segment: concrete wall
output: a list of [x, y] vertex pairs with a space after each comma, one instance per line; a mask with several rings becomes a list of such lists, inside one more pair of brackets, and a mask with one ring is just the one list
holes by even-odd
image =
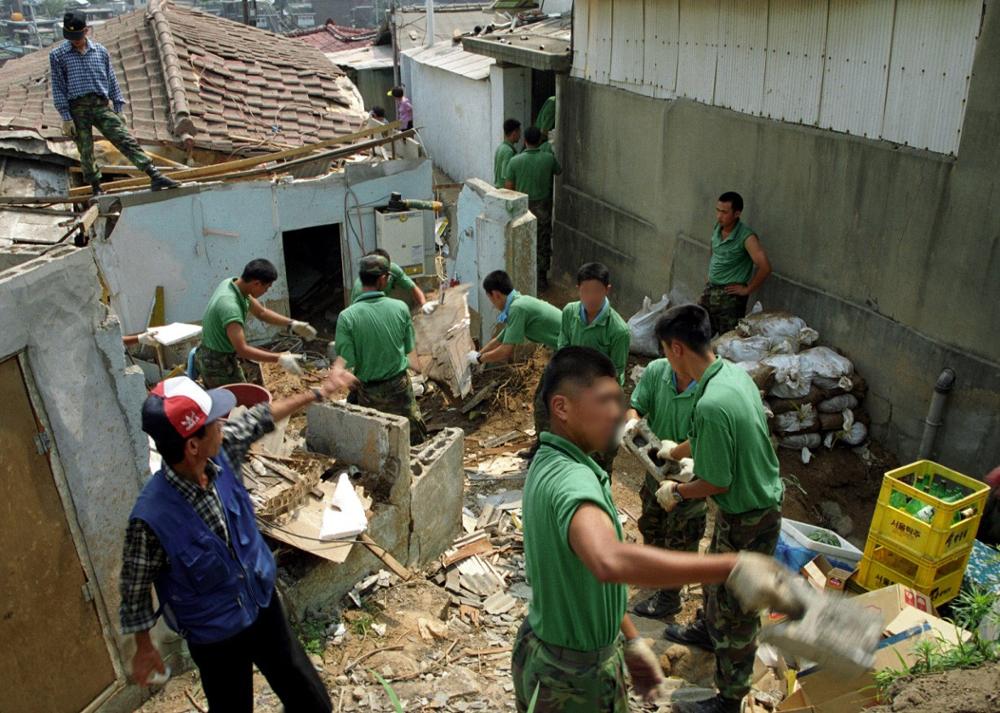
[[[375, 247], [374, 207], [387, 203], [390, 192], [399, 192], [406, 198], [432, 199], [433, 195], [431, 162], [424, 160], [348, 165], [344, 172], [314, 179], [289, 182], [260, 181], [187, 187], [166, 193], [136, 193], [122, 198], [122, 213], [107, 239], [94, 242], [97, 258], [111, 291], [112, 305], [128, 334], [144, 330], [158, 284], [164, 287], [166, 321], [200, 322], [208, 298], [221, 280], [238, 274], [250, 259], [261, 257], [271, 260], [278, 268], [279, 278], [264, 298], [265, 304], [288, 314], [288, 293], [281, 232], [328, 224], [339, 224], [346, 290], [353, 283], [358, 257]], [[264, 324], [252, 319], [248, 324], [251, 337], [265, 336]], [[345, 224], [345, 206], [350, 217], [350, 226]]]
[[[41, 402], [41, 414], [53, 443], [51, 459], [57, 477], [65, 480], [73, 507], [67, 518], [78, 525], [85, 549], [84, 566], [96, 584], [96, 602], [106, 630], [115, 638], [116, 654], [121, 655], [122, 641], [118, 638], [119, 576], [125, 522], [148, 472], [148, 454], [138, 418], [146, 392], [142, 374], [134, 367], [126, 368], [118, 321], [100, 301], [101, 291], [92, 251], [63, 247], [0, 272], [0, 360], [21, 353], [28, 377]], [[112, 699], [105, 710], [133, 710], [141, 695], [136, 687], [127, 687]]]
[[628, 316], [646, 293], [655, 297], [673, 286], [696, 297], [704, 281], [715, 199], [724, 190], [739, 190], [747, 202], [744, 218], [760, 235], [776, 270], [759, 297], [766, 307], [792, 309], [820, 331], [821, 339], [846, 351], [870, 384], [874, 433], [905, 460], [914, 458], [933, 382], [943, 365], [954, 367], [959, 381], [947, 409], [935, 456], [942, 461], [977, 476], [1000, 462], [1000, 293], [1000, 203], [991, 198], [1000, 188], [996, 167], [1000, 154], [1000, 6], [990, 4], [977, 50], [961, 147], [957, 159], [825, 131], [755, 118], [685, 100], [658, 100], [565, 77], [560, 78], [560, 152], [565, 174], [557, 184], [554, 244], [555, 273], [566, 278], [585, 260], [600, 260], [611, 267], [619, 309]]

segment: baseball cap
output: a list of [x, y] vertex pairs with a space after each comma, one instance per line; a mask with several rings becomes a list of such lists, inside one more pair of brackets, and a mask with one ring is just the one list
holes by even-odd
[[236, 405], [236, 397], [229, 389], [219, 388], [206, 391], [187, 376], [179, 376], [166, 379], [155, 386], [148, 396], [142, 408], [142, 429], [155, 440], [180, 437], [185, 440], [205, 425], [226, 416]]
[[385, 257], [376, 254], [374, 255], [367, 255], [361, 258], [359, 262], [359, 273], [379, 276], [384, 275], [389, 273], [390, 269], [389, 261]]
[[84, 37], [87, 25], [85, 13], [77, 10], [70, 10], [65, 13], [63, 20], [63, 37], [70, 40], [78, 40]]

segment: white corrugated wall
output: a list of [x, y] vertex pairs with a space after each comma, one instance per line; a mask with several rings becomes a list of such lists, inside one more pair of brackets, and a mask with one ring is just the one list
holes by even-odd
[[745, 113], [899, 143], [936, 152], [957, 154], [973, 57], [983, 9], [983, 0], [576, 0], [573, 76], [661, 98], [684, 97]]

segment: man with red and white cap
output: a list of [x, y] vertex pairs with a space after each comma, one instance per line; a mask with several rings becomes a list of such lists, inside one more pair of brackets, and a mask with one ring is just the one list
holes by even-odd
[[[134, 634], [137, 647], [133, 662], [133, 678], [144, 686], [155, 673], [166, 669], [149, 633], [161, 612], [169, 626], [186, 639], [211, 711], [253, 712], [252, 668], [256, 664], [288, 711], [327, 713], [333, 709], [328, 693], [290, 626], [275, 592], [275, 562], [256, 525], [252, 503], [242, 482], [241, 465], [252, 443], [274, 429], [274, 422], [357, 382], [339, 359], [319, 388], [269, 404], [259, 404], [233, 420], [224, 419], [235, 405], [235, 396], [224, 388], [206, 391], [187, 377], [170, 378], [157, 385], [147, 398], [142, 411], [143, 430], [151, 436], [164, 463], [146, 484], [132, 511], [126, 533], [120, 582], [122, 599], [120, 615], [123, 634]], [[160, 611], [152, 609], [151, 586], [156, 588]]]

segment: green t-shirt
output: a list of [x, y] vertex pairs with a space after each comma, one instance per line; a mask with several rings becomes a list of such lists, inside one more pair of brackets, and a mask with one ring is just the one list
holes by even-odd
[[499, 188], [503, 188], [505, 183], [505, 177], [507, 165], [511, 159], [516, 155], [516, 147], [506, 140], [498, 146], [495, 152], [494, 159], [494, 177], [495, 187]]
[[[389, 278], [384, 293], [389, 294], [394, 290], [398, 288], [406, 291], [412, 291], [416, 284], [412, 280], [398, 264], [390, 261], [390, 267]], [[350, 300], [352, 305], [363, 292], [363, 286], [359, 278], [356, 278], [351, 291]]]
[[746, 240], [755, 232], [741, 221], [737, 221], [733, 230], [726, 239], [722, 238], [721, 225], [717, 223], [714, 230], [711, 241], [712, 254], [710, 261], [708, 279], [713, 285], [747, 284], [752, 276], [754, 264], [745, 246]]
[[338, 316], [335, 339], [337, 354], [342, 357], [358, 379], [363, 382], [383, 381], [397, 376], [408, 368], [407, 356], [415, 347], [415, 338], [412, 320], [407, 305], [401, 301], [390, 298], [380, 291], [372, 291], [361, 294], [355, 302]]
[[681, 443], [689, 438], [695, 401], [697, 383], [693, 381], [685, 391], [678, 393], [673, 371], [667, 359], [663, 358], [652, 361], [648, 364], [631, 396], [631, 406], [646, 418], [651, 430], [659, 438]]
[[561, 327], [557, 345], [558, 349], [568, 346], [580, 346], [593, 348], [609, 357], [614, 364], [618, 374], [619, 383], [624, 384], [625, 373], [630, 343], [630, 333], [626, 322], [610, 305], [606, 298], [603, 309], [590, 324], [585, 324], [580, 301], [568, 303], [561, 314]]
[[553, 176], [561, 174], [561, 167], [553, 153], [535, 148], [527, 148], [521, 153], [511, 158], [507, 165], [505, 176], [505, 181], [512, 181], [516, 190], [528, 195], [529, 201], [533, 202], [551, 199]]
[[536, 118], [535, 124], [540, 131], [545, 132], [551, 131], [555, 126], [556, 100], [555, 96], [550, 96], [543, 104]]
[[624, 584], [606, 584], [598, 581], [569, 545], [569, 526], [578, 508], [585, 503], [594, 503], [608, 514], [620, 541], [622, 533], [607, 474], [574, 444], [549, 432], [540, 434], [541, 446], [532, 460], [526, 479], [523, 497], [523, 521], [526, 574], [532, 593], [528, 616], [531, 628], [542, 641], [552, 645], [582, 651], [593, 651], [610, 645], [616, 640], [626, 608], [627, 588]]
[[233, 354], [235, 350], [226, 333], [226, 327], [233, 322], [245, 325], [250, 305], [250, 297], [242, 293], [235, 284], [235, 278], [227, 278], [218, 285], [208, 303], [202, 319], [202, 345], [214, 351]]
[[698, 477], [716, 486], [729, 488], [727, 492], [712, 497], [725, 513], [738, 514], [760, 509], [780, 507], [783, 493], [778, 460], [770, 440], [768, 428], [758, 388], [745, 370], [719, 357], [703, 374], [695, 394], [694, 416], [690, 435], [695, 472]]
[[559, 309], [549, 303], [531, 296], [517, 294], [512, 300], [508, 309], [506, 326], [500, 336], [501, 344], [522, 344], [526, 342], [540, 343], [555, 349], [558, 343], [561, 323], [561, 314]]

